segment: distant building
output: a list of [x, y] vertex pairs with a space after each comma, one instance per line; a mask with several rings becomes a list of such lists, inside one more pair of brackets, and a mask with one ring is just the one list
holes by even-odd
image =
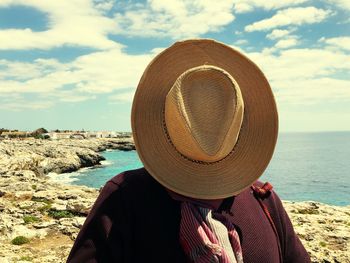
[[[53, 140], [68, 139], [79, 139], [100, 138], [121, 138], [130, 137], [131, 134], [126, 132], [106, 131], [95, 131], [97, 132], [87, 131], [83, 132], [79, 131], [73, 131], [59, 132], [51, 131], [53, 132], [44, 133], [43, 136], [46, 136]], [[3, 134], [5, 133], [7, 132], [3, 132]]]
[[110, 138], [111, 136], [110, 132], [106, 131], [100, 131], [96, 133], [96, 137], [99, 138]]
[[56, 140], [63, 139], [69, 139], [72, 134], [73, 133], [67, 132], [68, 133], [64, 132], [60, 133], [56, 132], [49, 132], [51, 133], [46, 134], [50, 136], [50, 139]]
[[85, 137], [90, 138], [117, 138], [119, 134], [118, 132], [112, 131], [100, 131], [96, 132], [89, 132], [85, 133], [88, 135]]

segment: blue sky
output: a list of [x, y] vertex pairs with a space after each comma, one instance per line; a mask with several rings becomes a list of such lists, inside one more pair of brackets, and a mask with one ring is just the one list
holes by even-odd
[[200, 0], [101, 1], [93, 0], [71, 0], [51, 1], [29, 0], [0, 0], [0, 128], [31, 130], [41, 127], [49, 129], [70, 129], [130, 131], [130, 112], [133, 95], [140, 77], [146, 66], [156, 54], [176, 41], [191, 38], [213, 38], [241, 51], [258, 64], [267, 77], [274, 91], [279, 111], [281, 131], [323, 131], [350, 130], [350, 1], [344, 0], [311, 1], [307, 0], [222, 0], [218, 1]]

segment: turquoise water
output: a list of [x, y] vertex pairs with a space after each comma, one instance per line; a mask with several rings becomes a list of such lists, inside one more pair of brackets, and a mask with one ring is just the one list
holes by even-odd
[[106, 158], [106, 161], [102, 161], [103, 165], [99, 167], [99, 166], [82, 170], [78, 172], [71, 173], [72, 176], [70, 176], [72, 184], [85, 185], [90, 187], [99, 188], [105, 184], [110, 178], [126, 170], [129, 170], [139, 168], [143, 166], [137, 155], [136, 151], [121, 151], [116, 150], [112, 151], [106, 151], [101, 154]]
[[[350, 205], [350, 132], [333, 132], [331, 133], [283, 133], [279, 135], [278, 143], [272, 160], [269, 166], [261, 178], [262, 181], [267, 181], [271, 182], [280, 197], [285, 200], [300, 201], [312, 200], [335, 205]], [[70, 174], [71, 184], [76, 184], [99, 188], [109, 179], [122, 171], [141, 167], [142, 165], [135, 151], [128, 152], [116, 151], [107, 151], [102, 154], [108, 160], [101, 168], [85, 169], [77, 173]]]

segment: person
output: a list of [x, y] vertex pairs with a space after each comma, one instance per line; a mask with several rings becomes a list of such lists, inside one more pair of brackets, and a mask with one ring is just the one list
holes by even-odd
[[269, 84], [262, 72], [255, 64], [241, 53], [222, 43], [207, 39], [195, 39], [176, 43], [162, 52], [149, 64], [141, 78], [134, 97], [131, 120], [133, 136], [137, 152], [143, 164], [143, 168], [123, 172], [109, 180], [103, 188], [76, 239], [67, 261], [71, 263], [94, 262], [212, 262], [234, 263], [249, 262], [269, 263], [280, 262], [310, 262], [309, 256], [293, 229], [291, 222], [279, 198], [268, 182], [264, 184], [258, 180], [270, 161], [276, 144], [278, 131], [278, 117], [275, 101]]

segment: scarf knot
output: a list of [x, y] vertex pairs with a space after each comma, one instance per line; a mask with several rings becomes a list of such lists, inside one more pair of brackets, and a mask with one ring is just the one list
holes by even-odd
[[197, 206], [189, 202], [182, 202], [181, 207], [180, 240], [182, 247], [190, 262], [201, 263], [210, 263], [214, 262], [221, 263], [243, 263], [242, 250], [238, 234], [234, 226], [227, 218], [226, 214], [217, 213], [208, 208]]

